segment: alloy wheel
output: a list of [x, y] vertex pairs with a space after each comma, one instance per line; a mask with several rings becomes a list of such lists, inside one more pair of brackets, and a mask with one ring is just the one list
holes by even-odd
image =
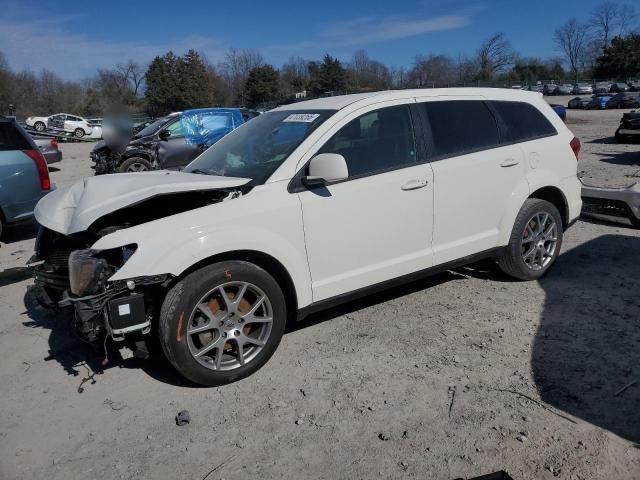
[[239, 281], [226, 283], [215, 287], [208, 292], [198, 301], [189, 318], [186, 333], [189, 350], [193, 358], [206, 368], [219, 371], [231, 370], [245, 366], [253, 360], [265, 346], [271, 333], [273, 318], [273, 312], [271, 302], [265, 293], [255, 285], [248, 282]]
[[539, 212], [532, 216], [526, 224], [522, 238], [522, 257], [525, 264], [532, 270], [541, 270], [547, 266], [552, 260], [556, 251], [558, 236], [558, 229], [553, 216], [545, 212]]

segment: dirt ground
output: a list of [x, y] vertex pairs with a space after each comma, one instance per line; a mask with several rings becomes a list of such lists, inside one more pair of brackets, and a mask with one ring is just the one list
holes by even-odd
[[[0, 386], [0, 479], [183, 478], [187, 479], [382, 478], [462, 479], [505, 469], [515, 479], [639, 479], [640, 471], [640, 232], [625, 225], [583, 220], [567, 231], [562, 254], [553, 270], [539, 282], [514, 282], [484, 264], [452, 271], [322, 313], [290, 327], [274, 357], [258, 373], [237, 383], [219, 388], [200, 388], [182, 380], [162, 358], [144, 361], [111, 351], [111, 360], [100, 374], [100, 356], [70, 333], [65, 318], [50, 317], [25, 294], [30, 281], [24, 266], [33, 251], [35, 229], [30, 226], [9, 230], [0, 248]], [[568, 124], [584, 142], [579, 166], [585, 183], [625, 186], [640, 177], [640, 145], [618, 145], [611, 139], [622, 111], [570, 111]], [[52, 178], [60, 185], [90, 174], [87, 144], [62, 144], [64, 159], [52, 169]], [[192, 423], [178, 428], [173, 418], [179, 410], [189, 409]]]

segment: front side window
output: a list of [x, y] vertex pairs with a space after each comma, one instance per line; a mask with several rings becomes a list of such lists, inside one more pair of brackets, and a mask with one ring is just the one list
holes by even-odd
[[318, 153], [334, 153], [342, 155], [346, 161], [350, 177], [362, 176], [415, 163], [416, 155], [412, 125], [408, 106], [396, 106], [373, 111], [356, 118], [343, 127], [329, 140], [325, 144]]
[[246, 178], [250, 178], [255, 185], [264, 183], [297, 147], [320, 125], [336, 111], [332, 110], [321, 110], [311, 111], [293, 110], [291, 111], [274, 111], [263, 114], [242, 125], [223, 137], [185, 168], [186, 172]]
[[507, 129], [508, 140], [515, 142], [521, 142], [533, 139], [557, 134], [556, 130], [546, 117], [536, 108], [532, 105], [523, 102], [501, 101], [492, 101], [491, 104], [501, 118]]
[[165, 128], [171, 133], [171, 137], [176, 137], [183, 136], [182, 122], [178, 118], [177, 120], [173, 122]]
[[483, 101], [472, 100], [434, 101], [422, 103], [427, 115], [432, 136], [432, 144], [429, 149], [431, 158], [454, 156], [499, 146], [499, 133], [496, 122], [492, 114]]

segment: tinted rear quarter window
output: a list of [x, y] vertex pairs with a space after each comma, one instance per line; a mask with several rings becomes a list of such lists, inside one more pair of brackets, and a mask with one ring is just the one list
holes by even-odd
[[536, 108], [530, 104], [522, 102], [500, 101], [492, 101], [491, 104], [495, 109], [502, 120], [507, 130], [505, 140], [510, 140], [514, 142], [520, 142], [557, 134], [556, 130], [546, 117]]
[[427, 114], [432, 137], [431, 157], [443, 157], [457, 155], [490, 148], [499, 145], [499, 133], [495, 119], [489, 109], [483, 101], [455, 100], [457, 101], [436, 101], [421, 103]]
[[28, 141], [12, 121], [9, 121], [0, 119], [0, 151], [21, 150], [28, 150], [33, 148]]

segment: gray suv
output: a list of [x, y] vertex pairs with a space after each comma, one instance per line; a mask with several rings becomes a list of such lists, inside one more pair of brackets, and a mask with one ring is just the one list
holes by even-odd
[[41, 152], [32, 139], [18, 124], [13, 117], [0, 116], [0, 237], [5, 226], [15, 223], [32, 219], [34, 207], [39, 200], [52, 189], [47, 164]]

